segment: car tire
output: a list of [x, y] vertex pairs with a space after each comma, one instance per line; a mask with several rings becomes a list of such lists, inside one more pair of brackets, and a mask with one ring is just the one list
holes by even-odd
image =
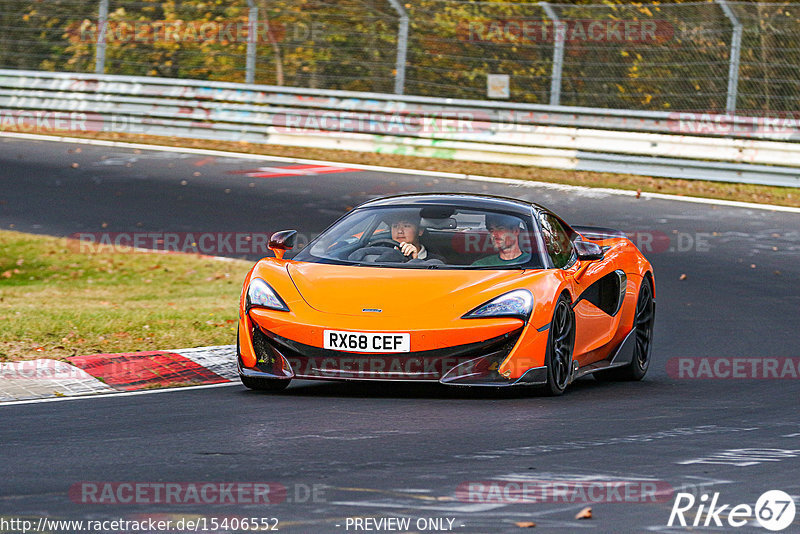
[[602, 382], [609, 381], [635, 381], [642, 380], [649, 368], [653, 337], [653, 330], [655, 314], [655, 305], [652, 287], [649, 277], [645, 277], [640, 287], [634, 319], [634, 328], [635, 343], [633, 359], [630, 364], [617, 368], [595, 373], [595, 379]]
[[543, 388], [544, 395], [557, 396], [563, 394], [572, 377], [573, 355], [575, 336], [575, 317], [569, 300], [565, 295], [561, 295], [554, 306], [553, 318], [549, 330], [545, 361], [547, 372], [547, 382]]

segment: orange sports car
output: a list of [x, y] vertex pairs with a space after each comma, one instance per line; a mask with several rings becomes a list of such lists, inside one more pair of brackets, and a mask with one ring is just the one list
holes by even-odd
[[574, 379], [590, 373], [602, 380], [641, 380], [649, 367], [653, 333], [655, 297], [652, 265], [622, 232], [602, 228], [572, 227], [544, 207], [515, 199], [469, 194], [412, 194], [371, 200], [348, 212], [296, 254], [290, 253], [297, 232], [290, 230], [273, 234], [268, 245], [276, 256], [259, 260], [245, 278], [240, 302], [237, 345], [238, 367], [243, 385], [255, 390], [281, 390], [293, 379], [430, 381], [457, 386], [533, 386], [550, 395], [560, 395]]

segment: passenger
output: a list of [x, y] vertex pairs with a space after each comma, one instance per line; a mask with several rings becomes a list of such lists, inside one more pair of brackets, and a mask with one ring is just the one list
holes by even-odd
[[472, 266], [502, 266], [510, 264], [524, 264], [531, 260], [531, 253], [523, 252], [519, 244], [519, 236], [521, 231], [519, 219], [513, 216], [497, 214], [486, 214], [486, 226], [491, 236], [493, 246], [498, 254], [482, 258], [472, 263]]

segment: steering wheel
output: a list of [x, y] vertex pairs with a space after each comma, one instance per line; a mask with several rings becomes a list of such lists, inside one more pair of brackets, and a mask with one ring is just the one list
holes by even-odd
[[367, 244], [369, 247], [376, 246], [391, 247], [395, 247], [400, 248], [400, 244], [399, 242], [389, 238], [381, 238]]

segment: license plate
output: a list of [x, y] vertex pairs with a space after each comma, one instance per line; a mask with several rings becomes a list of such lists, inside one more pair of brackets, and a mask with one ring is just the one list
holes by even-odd
[[324, 348], [327, 349], [354, 352], [390, 353], [399, 352], [410, 352], [410, 333], [370, 333], [324, 330]]

